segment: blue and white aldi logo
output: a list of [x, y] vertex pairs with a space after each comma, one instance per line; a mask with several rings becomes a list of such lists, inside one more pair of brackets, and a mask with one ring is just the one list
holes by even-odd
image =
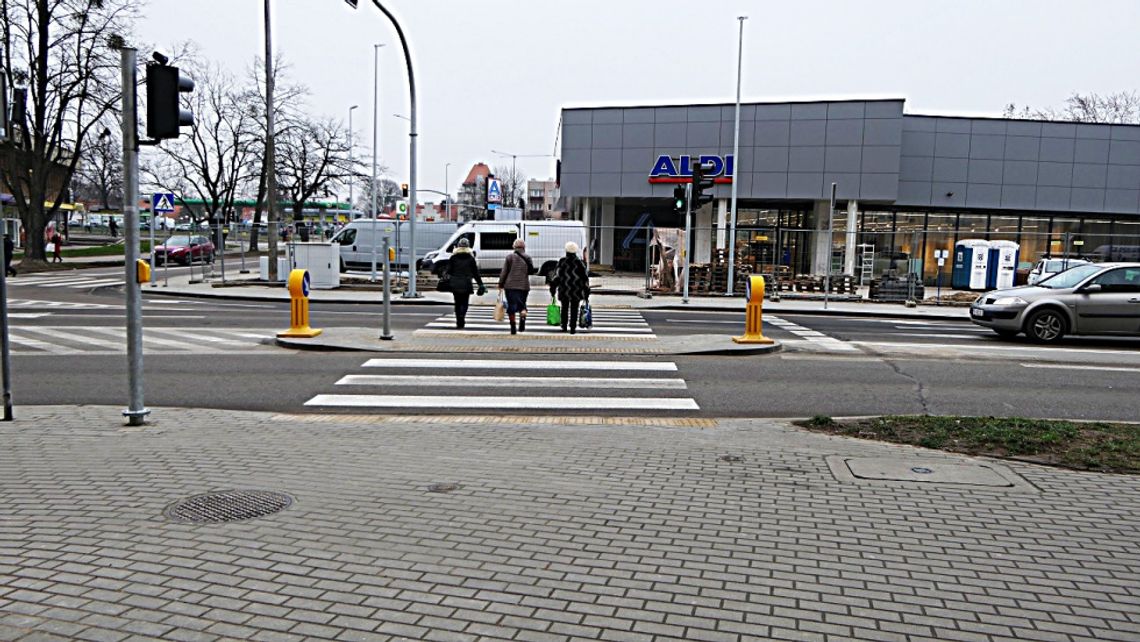
[[487, 183], [486, 202], [489, 204], [501, 204], [503, 201], [502, 189], [500, 180], [496, 178], [488, 178]]

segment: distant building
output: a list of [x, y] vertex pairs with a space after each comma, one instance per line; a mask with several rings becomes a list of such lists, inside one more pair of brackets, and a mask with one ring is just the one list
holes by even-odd
[[527, 181], [526, 202], [526, 217], [531, 220], [539, 220], [561, 218], [561, 212], [556, 210], [559, 196], [559, 189], [555, 179], [537, 180], [531, 180]]

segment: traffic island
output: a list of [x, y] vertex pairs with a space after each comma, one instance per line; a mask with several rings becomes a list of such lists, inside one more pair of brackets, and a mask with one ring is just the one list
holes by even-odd
[[844, 420], [818, 416], [795, 424], [815, 432], [917, 446], [954, 453], [998, 458], [1085, 471], [1108, 473], [1140, 474], [1140, 424], [1040, 420], [1020, 418], [916, 416], [890, 416]]

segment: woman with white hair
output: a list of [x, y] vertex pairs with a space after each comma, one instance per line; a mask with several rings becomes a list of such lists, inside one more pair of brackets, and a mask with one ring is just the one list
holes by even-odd
[[589, 292], [588, 272], [585, 263], [578, 257], [579, 247], [573, 242], [568, 242], [565, 246], [566, 255], [559, 260], [556, 269], [553, 284], [562, 308], [561, 323], [561, 330], [566, 333], [569, 322], [569, 333], [575, 334], [577, 326], [581, 302], [588, 298]]
[[[531, 257], [525, 253], [525, 242], [521, 238], [515, 240], [512, 246], [514, 250], [506, 259], [499, 278], [498, 288], [505, 291], [506, 305], [510, 323], [510, 330], [512, 335], [525, 330], [527, 311], [527, 299], [530, 289], [529, 276], [536, 272]], [[516, 327], [516, 314], [519, 318]]]

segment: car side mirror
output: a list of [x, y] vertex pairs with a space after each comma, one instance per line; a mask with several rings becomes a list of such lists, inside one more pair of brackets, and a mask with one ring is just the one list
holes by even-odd
[[1086, 294], [1100, 292], [1104, 289], [1102, 284], [1097, 283], [1093, 283], [1085, 286], [1081, 290], [1081, 292]]

